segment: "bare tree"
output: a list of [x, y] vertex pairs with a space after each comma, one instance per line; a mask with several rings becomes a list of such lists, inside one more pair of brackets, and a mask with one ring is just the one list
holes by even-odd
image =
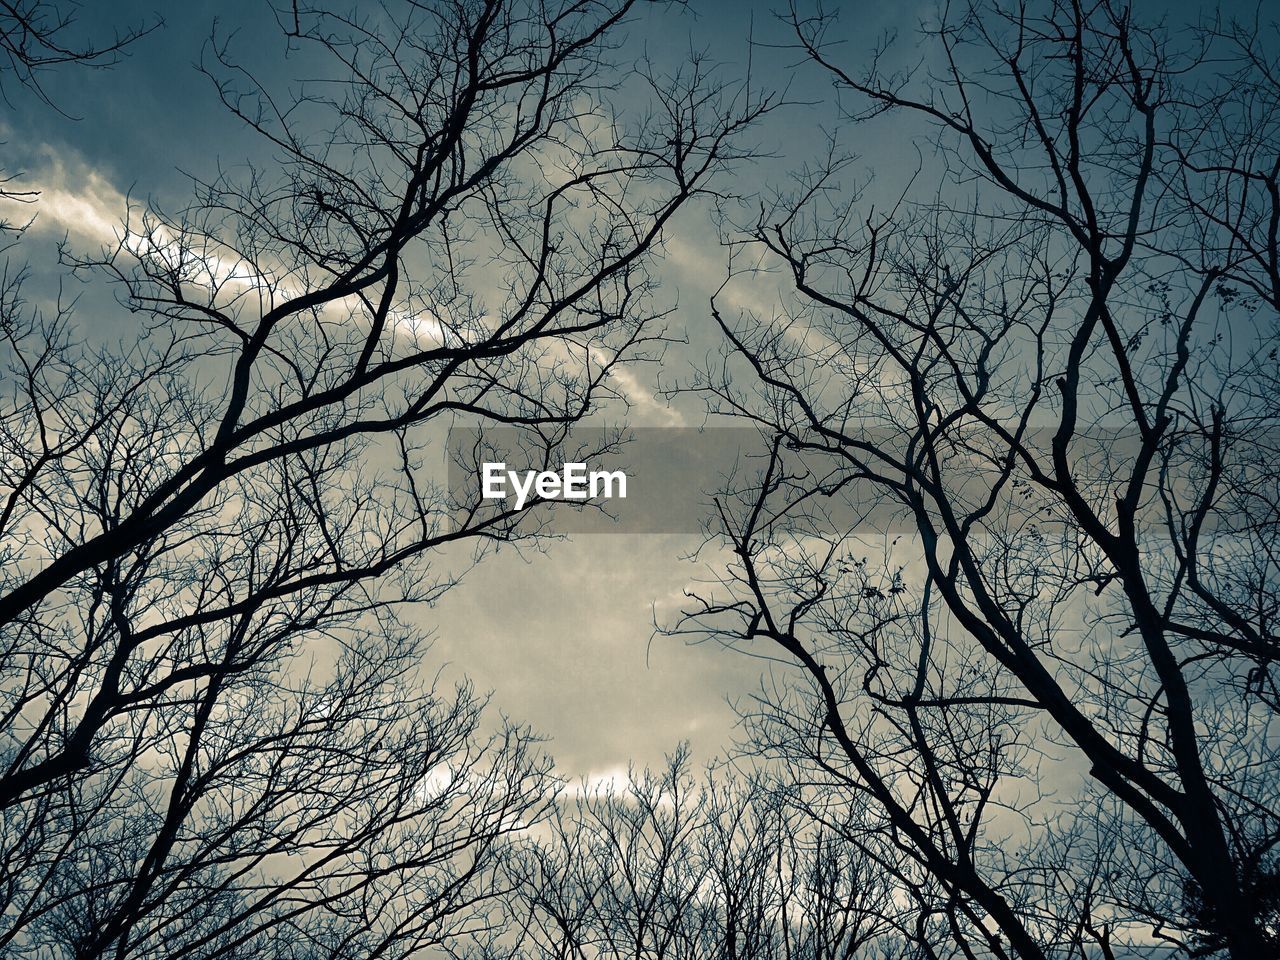
[[518, 872], [514, 887], [527, 905], [515, 913], [528, 918], [513, 934], [513, 955], [564, 958], [669, 958], [673, 960], [789, 958], [821, 960], [870, 956], [914, 956], [907, 939], [893, 934], [898, 912], [890, 898], [890, 888], [846, 836], [850, 823], [825, 823], [799, 815], [799, 796], [757, 775], [742, 780], [726, 769], [710, 769], [702, 780], [689, 773], [687, 751], [681, 749], [660, 773], [632, 773], [625, 783], [584, 784], [578, 797], [560, 801], [546, 827], [513, 863]]
[[316, 663], [308, 676], [288, 677], [281, 669], [203, 688], [166, 710], [168, 739], [149, 744], [150, 758], [118, 735], [120, 755], [99, 777], [76, 780], [40, 808], [44, 820], [9, 821], [24, 832], [10, 835], [5, 866], [8, 917], [2, 947], [16, 955], [86, 957], [247, 956], [410, 956], [427, 948], [486, 941], [502, 923], [500, 876], [508, 837], [537, 819], [554, 790], [548, 763], [529, 732], [510, 727], [493, 737], [481, 727], [481, 703], [466, 687], [447, 692], [420, 683], [421, 650], [409, 639], [355, 633], [330, 662]]
[[[861, 216], [847, 158], [836, 155], [730, 235], [733, 285], [780, 267], [788, 288], [774, 317], [713, 309], [730, 346], [723, 365], [699, 381], [717, 411], [759, 424], [766, 441], [761, 469], [725, 494], [716, 542], [730, 551], [723, 584], [700, 587], [679, 631], [772, 652], [800, 670], [755, 715], [754, 741], [841, 796], [869, 802], [879, 821], [863, 842], [967, 956], [1116, 956], [1151, 944], [1252, 959], [1280, 952], [1280, 769], [1276, 733], [1277, 586], [1276, 385], [1280, 136], [1274, 26], [1212, 22], [1181, 33], [1142, 25], [1126, 5], [1100, 3], [996, 3], [952, 5], [927, 33], [920, 67], [896, 70], [897, 47], [880, 47], [861, 70], [838, 54], [832, 14], [791, 9], [795, 42], [839, 91], [842, 116], [858, 132], [885, 114], [927, 133], [936, 149], [897, 203]], [[922, 928], [922, 949], [940, 942]]]
[[[622, 356], [650, 356], [663, 342], [646, 265], [677, 211], [709, 190], [712, 176], [741, 153], [734, 141], [766, 105], [712, 81], [699, 61], [677, 76], [614, 69], [620, 28], [634, 3], [488, 1], [392, 4], [348, 16], [296, 4], [280, 14], [281, 27], [316, 79], [289, 91], [268, 90], [216, 40], [205, 65], [224, 104], [268, 144], [273, 163], [193, 183], [193, 203], [176, 214], [135, 207], [111, 250], [64, 254], [70, 270], [112, 284], [129, 315], [127, 336], [99, 335], [68, 307], [45, 312], [24, 302], [20, 279], [6, 286], [0, 328], [8, 373], [0, 416], [0, 808], [3, 819], [3, 950], [15, 956], [403, 956], [493, 928], [503, 836], [539, 815], [548, 769], [523, 730], [483, 735], [476, 696], [424, 688], [413, 676], [420, 639], [397, 619], [405, 603], [431, 603], [493, 543], [537, 534], [513, 512], [450, 498], [432, 472], [450, 421], [524, 426], [551, 451], [611, 391], [610, 372]], [[648, 109], [629, 118], [609, 106], [627, 78]]]
[[108, 39], [84, 36], [77, 23], [75, 0], [54, 3], [47, 0], [4, 0], [0, 5], [0, 96], [8, 97], [4, 82], [15, 82], [33, 93], [46, 103], [53, 105], [41, 83], [43, 72], [60, 67], [73, 66], [101, 69], [115, 65], [135, 41], [158, 28], [162, 22], [158, 20], [118, 30]]

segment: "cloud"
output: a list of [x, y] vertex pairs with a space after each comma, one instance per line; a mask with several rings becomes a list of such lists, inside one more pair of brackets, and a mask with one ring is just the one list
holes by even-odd
[[68, 235], [75, 240], [99, 245], [117, 243], [124, 235], [124, 223], [129, 207], [129, 199], [106, 176], [82, 162], [67, 160], [46, 143], [37, 150], [37, 167], [21, 179], [22, 189], [39, 193], [35, 206], [36, 219], [31, 229], [37, 232], [54, 232]]
[[687, 425], [685, 418], [681, 412], [658, 398], [655, 392], [640, 380], [635, 373], [623, 364], [617, 364], [610, 372], [610, 378], [614, 387], [628, 400], [632, 407], [633, 415], [631, 419], [633, 426], [683, 427]]

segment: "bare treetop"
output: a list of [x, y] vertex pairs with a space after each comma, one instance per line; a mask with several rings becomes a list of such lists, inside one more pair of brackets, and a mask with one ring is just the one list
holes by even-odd
[[[717, 411], [759, 424], [770, 452], [722, 499], [713, 538], [733, 551], [721, 586], [695, 590], [680, 631], [758, 650], [766, 640], [802, 671], [799, 679], [763, 693], [753, 742], [852, 798], [868, 797], [883, 821], [863, 842], [916, 898], [923, 924], [939, 918], [963, 949], [1000, 956], [1114, 955], [1158, 943], [1238, 957], [1271, 956], [1277, 945], [1277, 630], [1276, 348], [1277, 94], [1270, 37], [1219, 25], [1184, 33], [1145, 24], [1128, 7], [1100, 4], [963, 4], [924, 29], [920, 68], [889, 72], [889, 47], [860, 63], [829, 42], [832, 13], [790, 10], [795, 41], [836, 87], [842, 117], [862, 126], [889, 112], [915, 119], [937, 149], [894, 208], [866, 211], [847, 184], [850, 163], [837, 154], [729, 232], [730, 286], [775, 266], [790, 280], [775, 317], [711, 307], [729, 342], [725, 361], [697, 382]], [[904, 518], [895, 539], [860, 520], [889, 510]]]
[[[697, 62], [675, 77], [617, 64], [617, 34], [633, 3], [398, 3], [350, 14], [298, 5], [279, 15], [286, 40], [317, 76], [295, 87], [271, 88], [235, 59], [235, 43], [215, 36], [203, 65], [224, 105], [267, 143], [272, 160], [192, 181], [192, 203], [172, 214], [136, 204], [109, 250], [62, 252], [78, 277], [110, 284], [133, 319], [122, 341], [99, 335], [75, 309], [32, 310], [12, 278], [4, 296], [0, 489], [0, 807], [4, 812], [4, 918], [0, 949], [39, 956], [282, 955], [403, 956], [458, 938], [485, 938], [499, 923], [504, 837], [538, 819], [552, 789], [547, 763], [518, 724], [480, 725], [481, 700], [465, 687], [452, 693], [420, 679], [422, 638], [396, 615], [404, 603], [432, 604], [492, 543], [537, 535], [536, 519], [449, 500], [434, 471], [450, 419], [524, 426], [551, 451], [610, 393], [614, 364], [662, 343], [650, 264], [675, 213], [711, 189], [727, 163], [746, 155], [738, 137], [768, 105], [716, 80]], [[624, 80], [647, 112], [622, 108]]]

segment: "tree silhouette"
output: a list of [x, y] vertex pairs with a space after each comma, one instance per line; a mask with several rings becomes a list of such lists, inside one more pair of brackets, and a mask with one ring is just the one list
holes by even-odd
[[726, 769], [710, 769], [702, 779], [690, 774], [687, 748], [680, 749], [659, 772], [631, 772], [624, 783], [585, 784], [576, 797], [561, 798], [546, 825], [512, 862], [520, 904], [514, 915], [526, 918], [512, 944], [513, 956], [757, 960], [783, 957], [817, 960], [873, 955], [912, 956], [898, 928], [901, 911], [892, 903], [892, 889], [848, 835], [857, 826], [849, 819], [821, 822], [804, 796], [759, 774], [743, 778]]
[[[550, 790], [547, 764], [523, 729], [484, 733], [477, 696], [416, 681], [421, 638], [398, 619], [405, 603], [431, 603], [495, 542], [538, 535], [520, 516], [453, 496], [434, 481], [429, 457], [450, 421], [523, 426], [551, 453], [609, 390], [613, 365], [661, 344], [647, 263], [670, 220], [738, 156], [737, 136], [767, 105], [719, 83], [695, 60], [676, 76], [616, 67], [617, 37], [634, 3], [488, 1], [392, 4], [347, 15], [297, 4], [279, 13], [281, 28], [316, 79], [285, 90], [268, 88], [216, 38], [203, 65], [224, 104], [269, 146], [273, 162], [192, 182], [191, 203], [176, 213], [133, 207], [113, 248], [63, 255], [70, 271], [111, 284], [132, 318], [121, 343], [67, 308], [46, 312], [24, 302], [20, 270], [9, 274], [0, 322], [7, 376], [0, 416], [0, 808], [3, 819], [0, 951], [13, 956], [404, 956], [493, 930], [506, 835], [536, 819]], [[624, 82], [643, 90], [648, 112], [627, 115], [609, 105]]]
[[1242, 958], [1276, 955], [1280, 942], [1276, 895], [1280, 771], [1277, 767], [1276, 399], [1280, 137], [1274, 27], [1209, 22], [1186, 32], [1142, 23], [1127, 6], [1102, 2], [959, 5], [927, 29], [918, 70], [885, 45], [860, 67], [836, 47], [832, 13], [790, 9], [794, 42], [837, 89], [842, 120], [870, 136], [881, 114], [924, 133], [935, 148], [896, 204], [862, 213], [847, 158], [837, 155], [729, 231], [732, 287], [778, 268], [788, 287], [776, 316], [712, 308], [729, 344], [726, 360], [697, 381], [717, 412], [757, 423], [767, 441], [759, 471], [726, 489], [713, 542], [729, 549], [723, 585], [698, 589], [677, 631], [778, 654], [801, 671], [764, 694], [752, 728], [756, 745], [842, 796], [870, 801], [879, 823], [861, 842], [970, 956], [1116, 956], [1156, 943]]

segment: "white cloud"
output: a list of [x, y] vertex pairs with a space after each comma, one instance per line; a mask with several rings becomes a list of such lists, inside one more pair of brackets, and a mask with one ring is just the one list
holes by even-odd
[[33, 231], [65, 233], [79, 241], [97, 244], [115, 244], [124, 234], [123, 222], [128, 210], [128, 198], [99, 172], [81, 163], [68, 164], [49, 145], [43, 145], [38, 153], [40, 164], [37, 169], [22, 178], [22, 188], [39, 193], [35, 206], [36, 219], [32, 227]]
[[589, 772], [581, 779], [567, 783], [564, 790], [565, 795], [570, 798], [578, 798], [589, 797], [601, 792], [623, 795], [627, 792], [631, 781], [631, 772], [626, 765], [620, 764]]

